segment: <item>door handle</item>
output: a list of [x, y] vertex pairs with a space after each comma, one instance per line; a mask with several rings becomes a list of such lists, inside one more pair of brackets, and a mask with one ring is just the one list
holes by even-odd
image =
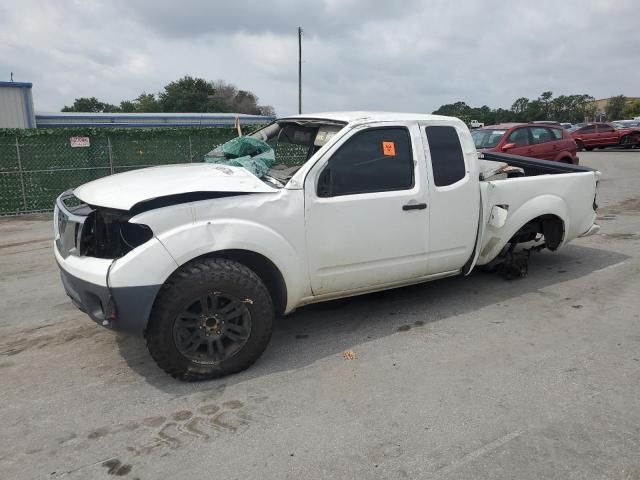
[[416, 203], [414, 204], [407, 204], [402, 206], [403, 211], [416, 210], [422, 210], [427, 208], [427, 204], [425, 203]]

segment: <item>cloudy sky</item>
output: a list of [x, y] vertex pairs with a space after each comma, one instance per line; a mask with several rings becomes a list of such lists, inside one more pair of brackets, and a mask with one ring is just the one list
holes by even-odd
[[469, 104], [509, 107], [517, 96], [535, 97], [547, 89], [557, 94], [587, 93], [599, 98], [619, 94], [640, 97], [640, 33], [637, 0], [514, 0], [509, 2], [494, 0], [276, 0], [264, 1], [230, 0], [222, 1], [200, 0], [0, 0], [0, 80], [8, 80], [12, 70], [16, 81], [33, 81], [36, 111], [53, 111], [73, 102], [74, 97], [91, 96], [113, 103], [136, 97], [141, 91], [157, 92], [170, 81], [187, 74], [213, 80], [222, 79], [258, 94], [261, 103], [273, 105], [278, 114], [294, 113], [297, 108], [297, 25], [303, 26], [303, 111], [368, 109], [430, 112], [445, 103], [463, 100]]

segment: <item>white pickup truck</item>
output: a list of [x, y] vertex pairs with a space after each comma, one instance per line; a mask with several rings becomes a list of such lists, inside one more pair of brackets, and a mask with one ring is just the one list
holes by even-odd
[[[470, 273], [474, 266], [501, 265], [507, 273], [524, 274], [527, 253], [534, 249], [556, 249], [577, 237], [597, 233], [595, 199], [599, 172], [583, 167], [501, 154], [478, 154], [467, 126], [460, 119], [430, 115], [362, 112], [340, 112], [285, 117], [248, 136], [273, 148], [276, 163], [259, 177], [246, 168], [217, 163], [197, 163], [153, 167], [100, 178], [61, 195], [56, 202], [54, 221], [56, 257], [66, 291], [75, 304], [99, 324], [113, 329], [144, 333], [150, 353], [161, 368], [174, 377], [185, 380], [212, 378], [243, 370], [257, 360], [269, 342], [274, 316], [288, 313], [303, 305]], [[302, 153], [300, 157], [280, 156], [293, 148]]]

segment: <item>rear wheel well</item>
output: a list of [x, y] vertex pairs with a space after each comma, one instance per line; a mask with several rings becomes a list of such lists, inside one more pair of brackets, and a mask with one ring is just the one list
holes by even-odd
[[531, 220], [524, 225], [514, 234], [509, 243], [523, 243], [533, 241], [540, 234], [544, 235], [546, 247], [550, 250], [554, 251], [559, 247], [562, 242], [565, 233], [564, 222], [558, 216], [551, 214], [542, 215]]

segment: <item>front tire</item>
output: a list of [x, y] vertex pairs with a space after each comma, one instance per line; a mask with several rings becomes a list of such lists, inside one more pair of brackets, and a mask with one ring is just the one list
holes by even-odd
[[170, 277], [161, 290], [152, 310], [146, 337], [148, 350], [160, 368], [173, 377], [185, 381], [213, 379], [241, 371], [252, 365], [264, 351], [271, 337], [274, 313], [272, 301], [268, 291], [261, 279], [249, 268], [237, 262], [221, 258], [203, 258], [188, 263]]

